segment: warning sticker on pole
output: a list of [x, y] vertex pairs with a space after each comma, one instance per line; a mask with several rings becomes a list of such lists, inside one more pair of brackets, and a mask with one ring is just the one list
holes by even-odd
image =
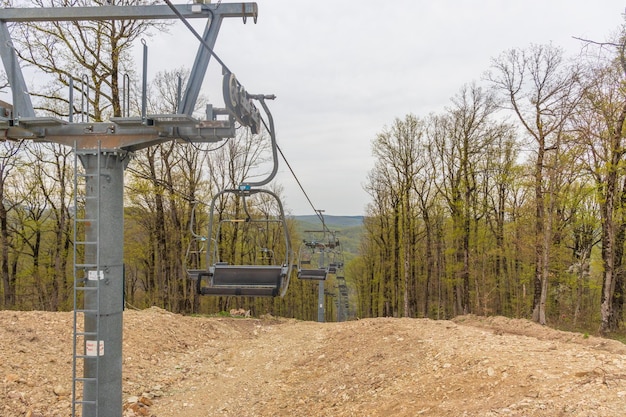
[[104, 271], [102, 270], [89, 270], [88, 273], [88, 280], [93, 281], [100, 280], [104, 279]]
[[91, 357], [100, 356], [104, 356], [104, 341], [99, 341], [99, 350], [98, 347], [98, 341], [96, 340], [87, 340], [86, 343], [86, 356], [93, 356]]

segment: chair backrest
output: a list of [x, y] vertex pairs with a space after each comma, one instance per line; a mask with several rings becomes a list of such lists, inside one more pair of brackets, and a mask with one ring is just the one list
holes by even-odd
[[[261, 266], [239, 265], [230, 265], [223, 263], [219, 263], [209, 268], [209, 270], [198, 273], [197, 290], [198, 294], [205, 295], [228, 296], [250, 296], [257, 297], [261, 296], [273, 297], [279, 295], [283, 282], [286, 277], [288, 268], [280, 266]], [[202, 285], [203, 279], [207, 281], [207, 286]]]
[[327, 276], [327, 271], [322, 268], [317, 269], [300, 269], [298, 272], [298, 278], [305, 280], [325, 280]]
[[281, 280], [283, 273], [283, 268], [279, 265], [266, 266], [250, 265], [234, 265], [216, 264], [209, 270], [212, 275], [212, 286], [216, 286], [238, 287], [242, 286], [249, 287], [280, 287]]

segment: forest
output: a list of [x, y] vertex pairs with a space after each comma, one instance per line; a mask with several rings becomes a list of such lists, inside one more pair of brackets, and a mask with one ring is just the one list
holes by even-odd
[[506, 51], [494, 58], [481, 83], [473, 82], [462, 87], [443, 113], [420, 116], [409, 114], [381, 130], [371, 145], [379, 163], [369, 174], [367, 189], [372, 199], [366, 219], [366, 237], [362, 240], [360, 260], [348, 266], [359, 294], [359, 316], [389, 315], [446, 318], [468, 313], [530, 318], [537, 323], [610, 332], [618, 329], [623, 319], [624, 289], [623, 251], [626, 228], [626, 183], [624, 159], [625, 78], [624, 38], [601, 44], [581, 40], [586, 52], [573, 59], [564, 56], [563, 50], [551, 43]]
[[[571, 58], [556, 44], [536, 44], [506, 51], [493, 58], [482, 78], [462, 86], [442, 113], [400, 115], [369, 141], [377, 162], [364, 183], [370, 198], [359, 243], [344, 265], [349, 292], [349, 318], [389, 316], [445, 319], [464, 314], [495, 315], [530, 319], [543, 324], [613, 333], [622, 327], [624, 311], [626, 216], [625, 120], [626, 116], [626, 31], [622, 27], [615, 39], [605, 42], [580, 39], [582, 53]], [[264, 167], [268, 159], [267, 133], [238, 129], [236, 137], [217, 144], [167, 142], [135, 153], [125, 172], [124, 231], [124, 295], [127, 308], [161, 307], [181, 314], [214, 314], [236, 308], [307, 320], [317, 317], [317, 284], [291, 277], [288, 293], [283, 298], [199, 297], [186, 273], [195, 231], [206, 229], [210, 212], [207, 204], [221, 189], [234, 188]], [[62, 145], [32, 141], [0, 142], [0, 307], [4, 309], [72, 310], [75, 220], [82, 210], [73, 149]], [[22, 61], [37, 68], [50, 80], [32, 95], [39, 115], [67, 118], [67, 108], [81, 105], [70, 102], [67, 92], [71, 82], [88, 101], [88, 120], [99, 121], [121, 115], [125, 104], [138, 111], [138, 98], [125, 102], [120, 83], [126, 73], [135, 89], [139, 83], [129, 46], [143, 34], [160, 27], [152, 21], [114, 23], [105, 21], [82, 24], [29, 22], [15, 27], [16, 51]], [[189, 74], [187, 68], [160, 72], [149, 85], [149, 113], [176, 112], [176, 85]], [[243, 210], [259, 218], [268, 218], [262, 203], [245, 208], [241, 200], [220, 200], [217, 217]], [[330, 280], [325, 304], [327, 321], [337, 319], [336, 282]], [[242, 261], [254, 261], [253, 249], [237, 245], [253, 245], [254, 239], [227, 248]], [[293, 218], [287, 220], [294, 252], [303, 238]], [[36, 6], [65, 5], [64, 0], [35, 1]], [[200, 113], [209, 100], [200, 96], [198, 107]], [[281, 184], [273, 184], [272, 191], [282, 196]], [[283, 244], [275, 240], [273, 250], [284, 251]]]

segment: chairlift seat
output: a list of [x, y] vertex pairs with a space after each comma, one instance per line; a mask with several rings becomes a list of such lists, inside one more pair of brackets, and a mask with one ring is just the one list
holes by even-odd
[[[286, 275], [287, 268], [279, 265], [273, 265], [269, 266], [265, 265], [260, 266], [256, 265], [231, 265], [224, 263], [217, 263], [207, 270], [199, 273], [197, 287], [199, 294], [204, 295], [231, 296], [266, 296], [273, 297], [279, 294], [283, 279]], [[202, 286], [202, 282], [205, 276], [209, 286]]]
[[298, 272], [298, 278], [305, 280], [326, 280], [327, 276], [327, 270], [323, 268], [317, 269], [300, 269]]

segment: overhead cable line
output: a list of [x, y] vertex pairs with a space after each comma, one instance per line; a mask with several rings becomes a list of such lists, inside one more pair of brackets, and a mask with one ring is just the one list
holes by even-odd
[[302, 185], [285, 156], [281, 148], [277, 145], [278, 150], [291, 173], [305, 197], [311, 207], [316, 214], [320, 220], [324, 225], [324, 221], [322, 215], [320, 214], [320, 210], [316, 209], [314, 205], [307, 194]]
[[[325, 229], [327, 229], [322, 215], [321, 216], [320, 210], [316, 209], [313, 203], [309, 197], [300, 181], [285, 156], [282, 150], [278, 144], [276, 144], [277, 149], [299, 187], [309, 204], [321, 222]], [[267, 130], [268, 128], [264, 119], [260, 119]]]
[[211, 152], [216, 151], [220, 149], [225, 146], [228, 142], [225, 140], [220, 144], [217, 146], [213, 148], [208, 149], [204, 149], [201, 147], [195, 144], [194, 142], [187, 138], [180, 138], [185, 141], [185, 143], [189, 145], [199, 152]]

